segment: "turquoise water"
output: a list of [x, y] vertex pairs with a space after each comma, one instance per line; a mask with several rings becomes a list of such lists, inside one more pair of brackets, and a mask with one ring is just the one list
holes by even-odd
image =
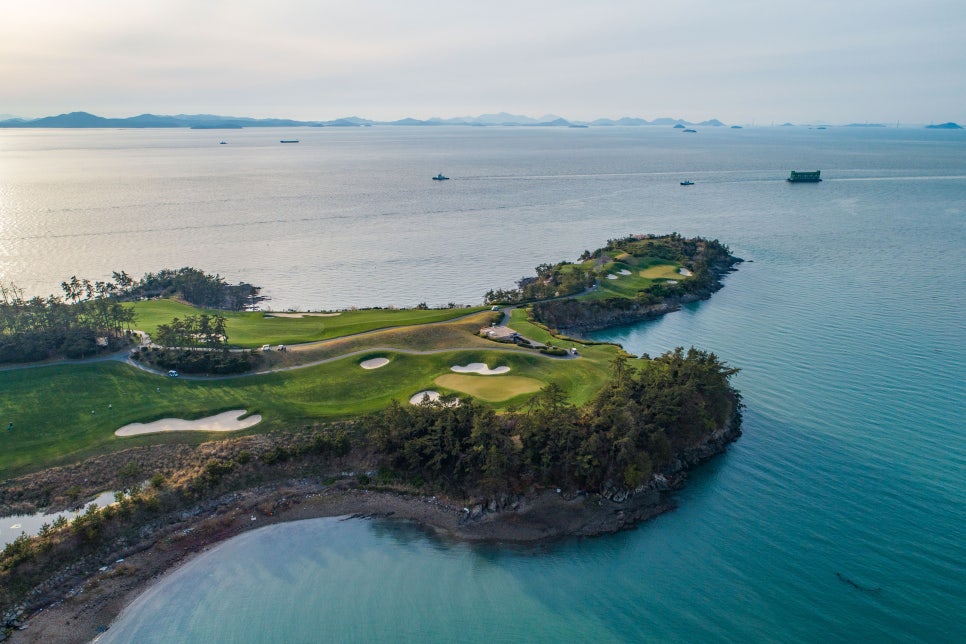
[[[646, 324], [596, 333], [638, 354], [693, 344], [715, 352], [742, 370], [735, 380], [747, 403], [743, 436], [727, 453], [696, 473], [678, 497], [679, 508], [628, 533], [527, 548], [455, 545], [391, 522], [325, 519], [288, 524], [251, 532], [215, 548], [154, 586], [111, 627], [102, 641], [416, 641], [962, 641], [966, 636], [966, 331], [966, 252], [966, 138], [959, 132], [773, 129], [700, 132], [684, 141], [663, 130], [419, 130], [400, 133], [337, 133], [325, 141], [344, 152], [348, 174], [359, 174], [370, 156], [372, 183], [324, 185], [354, 213], [330, 239], [320, 227], [332, 213], [312, 211], [306, 195], [302, 223], [281, 214], [259, 229], [258, 244], [293, 251], [279, 268], [267, 251], [229, 255], [220, 247], [223, 234], [238, 244], [257, 227], [241, 223], [264, 203], [242, 199], [233, 220], [213, 206], [202, 219], [225, 226], [193, 231], [213, 248], [170, 246], [170, 254], [221, 273], [263, 271], [278, 300], [299, 307], [299, 284], [334, 306], [361, 289], [379, 305], [390, 281], [403, 302], [478, 300], [485, 287], [506, 286], [540, 262], [569, 257], [630, 232], [677, 232], [718, 237], [746, 260], [713, 298]], [[12, 229], [45, 228], [26, 179], [3, 193], [19, 195]], [[30, 238], [2, 233], [0, 249], [19, 257], [35, 254]], [[791, 169], [823, 169], [821, 185], [790, 185], [780, 180]], [[476, 257], [482, 273], [466, 291], [457, 258]], [[180, 189], [170, 201], [203, 204], [204, 199], [173, 178]], [[173, 144], [160, 156], [191, 159], [190, 146]], [[158, 212], [148, 206], [130, 211], [137, 228]], [[77, 232], [76, 242], [99, 248], [103, 234]], [[441, 170], [455, 180], [434, 187], [428, 178]], [[51, 162], [35, 144], [22, 158]], [[100, 181], [88, 177], [81, 195], [96, 194]], [[156, 235], [181, 236], [159, 218]], [[211, 187], [234, 181], [216, 172]], [[279, 154], [267, 144], [250, 154]], [[91, 213], [106, 208], [91, 196]], [[351, 241], [354, 255], [335, 247]], [[138, 244], [121, 235], [117, 247]], [[117, 150], [90, 154], [115, 159]], [[297, 154], [323, 153], [309, 145]]]

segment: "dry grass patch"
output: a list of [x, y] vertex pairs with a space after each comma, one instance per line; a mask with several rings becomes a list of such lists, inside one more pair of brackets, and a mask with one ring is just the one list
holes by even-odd
[[439, 349], [467, 349], [480, 347], [493, 348], [493, 343], [476, 335], [480, 328], [486, 325], [493, 315], [486, 312], [458, 321], [380, 331], [299, 346], [289, 346], [286, 352], [274, 352], [263, 354], [268, 361], [267, 367], [292, 366], [372, 348], [395, 348], [421, 351]]

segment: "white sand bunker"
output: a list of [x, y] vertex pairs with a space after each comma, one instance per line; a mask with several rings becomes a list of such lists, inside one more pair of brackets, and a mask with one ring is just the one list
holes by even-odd
[[632, 274], [631, 271], [630, 271], [626, 269], [621, 269], [619, 272], [620, 275], [630, 275]]
[[125, 426], [115, 431], [115, 435], [123, 437], [153, 433], [177, 431], [194, 431], [217, 432], [237, 431], [253, 426], [261, 421], [262, 417], [256, 414], [243, 419], [239, 418], [247, 412], [243, 410], [231, 410], [209, 417], [193, 420], [170, 418], [161, 419], [150, 423], [133, 423]]
[[613, 280], [618, 279], [618, 276], [613, 274], [609, 274], [606, 276], [608, 280], [609, 279]]
[[458, 373], [474, 373], [482, 375], [494, 375], [506, 373], [510, 371], [510, 366], [500, 366], [490, 369], [485, 363], [471, 363], [465, 366], [455, 365], [451, 367], [451, 371]]
[[673, 285], [679, 284], [677, 280], [667, 280], [666, 284]]
[[341, 315], [341, 312], [327, 313], [313, 313], [309, 312], [303, 313], [297, 313], [293, 312], [289, 313], [274, 312], [265, 315], [266, 318], [292, 318], [315, 317], [332, 317]]
[[[441, 398], [439, 392], [432, 390], [424, 390], [415, 394], [409, 399], [409, 403], [413, 405], [418, 405], [439, 402]], [[454, 398], [444, 404], [449, 407], [457, 407], [459, 404], [459, 400]]]
[[389, 359], [384, 357], [377, 357], [362, 361], [359, 366], [363, 368], [368, 370], [375, 369], [385, 366], [389, 363]]
[[415, 394], [409, 399], [409, 403], [413, 405], [419, 405], [425, 402], [434, 402], [439, 401], [440, 397], [439, 392], [432, 390], [424, 390]]
[[681, 267], [678, 272], [683, 276], [688, 277], [692, 276], [694, 274], [688, 269]]

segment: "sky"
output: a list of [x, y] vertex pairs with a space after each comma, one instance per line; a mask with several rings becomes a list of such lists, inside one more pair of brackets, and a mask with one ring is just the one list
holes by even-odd
[[31, 118], [80, 110], [116, 118], [142, 114], [199, 114], [327, 120], [353, 115], [377, 120], [465, 116], [504, 111], [536, 117], [552, 114], [573, 120], [674, 117], [695, 121], [717, 118], [727, 123], [966, 122], [966, 3], [961, 0], [661, 0], [490, 0], [486, 2], [406, 0], [284, 0], [260, 1], [238, 0], [5, 0], [0, 16], [0, 114]]

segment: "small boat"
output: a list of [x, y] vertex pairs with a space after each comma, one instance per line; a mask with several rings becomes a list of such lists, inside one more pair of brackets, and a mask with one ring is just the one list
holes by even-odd
[[228, 143], [225, 141], [220, 141], [220, 145], [225, 145]]
[[688, 128], [684, 129], [683, 128], [682, 132], [687, 133], [694, 133], [698, 132], [694, 129]]
[[808, 171], [804, 172], [800, 171], [792, 171], [787, 181], [795, 183], [800, 182], [816, 183], [822, 181], [820, 174], [822, 174], [820, 170], [816, 171]]
[[432, 177], [432, 180], [437, 181], [442, 181], [449, 180], [449, 177], [447, 177], [442, 174], [438, 174], [437, 176]]
[[695, 183], [689, 180], [685, 180], [680, 182], [680, 185], [685, 186], [695, 185], [693, 184]]
[[280, 140], [280, 143], [299, 143], [299, 140]]

